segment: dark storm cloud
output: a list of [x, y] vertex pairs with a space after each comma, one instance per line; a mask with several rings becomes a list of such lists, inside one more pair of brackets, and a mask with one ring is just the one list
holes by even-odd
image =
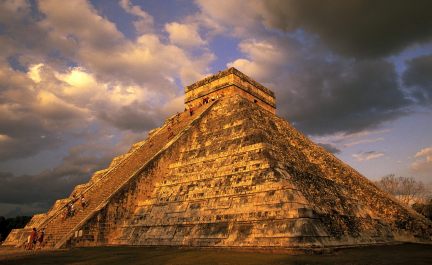
[[[0, 160], [4, 161], [20, 157], [27, 157], [35, 154], [42, 150], [54, 147], [59, 143], [58, 133], [58, 129], [62, 127], [66, 127], [71, 118], [74, 119], [73, 115], [68, 111], [64, 111], [61, 107], [56, 108], [51, 117], [43, 117], [41, 110], [47, 113], [45, 108], [35, 108], [35, 103], [37, 100], [37, 92], [28, 88], [32, 85], [31, 80], [21, 73], [8, 69], [0, 63]], [[59, 124], [52, 125], [54, 120]]]
[[[5, 172], [0, 172], [0, 201], [4, 204], [12, 204], [21, 205], [29, 209], [46, 209], [51, 206], [55, 199], [67, 197], [75, 186], [82, 183], [87, 182], [92, 173], [104, 167], [106, 167], [113, 155], [112, 153], [106, 154], [91, 155], [86, 153], [86, 147], [75, 147], [70, 150], [69, 155], [65, 157], [60, 165], [51, 169], [35, 175], [30, 175], [14, 176], [13, 174]], [[5, 210], [0, 207], [0, 211]], [[0, 212], [1, 215], [6, 213]]]
[[19, 66], [24, 69], [27, 68], [29, 63], [34, 60], [45, 61], [44, 57], [48, 54], [51, 64], [64, 67], [65, 65], [64, 59], [68, 56], [73, 56], [76, 52], [77, 48], [77, 44], [65, 38], [56, 38], [50, 32], [41, 22], [45, 17], [39, 12], [36, 1], [13, 1], [7, 0], [0, 3], [0, 45], [3, 49], [0, 49], [0, 55], [10, 60], [14, 59]]
[[395, 70], [393, 64], [383, 61], [342, 62], [304, 62], [300, 69], [290, 76], [290, 81], [281, 93], [283, 99], [281, 103], [281, 112], [291, 120], [295, 122], [296, 126], [310, 134], [326, 134], [340, 131], [347, 132], [355, 132], [363, 129], [376, 127], [384, 121], [393, 119], [405, 114], [404, 108], [412, 104], [406, 98], [398, 86]]
[[407, 69], [404, 73], [403, 78], [404, 84], [409, 87], [413, 97], [421, 104], [425, 104], [431, 106], [432, 102], [432, 55], [428, 55], [426, 56], [418, 57], [408, 61], [407, 64]]
[[62, 160], [60, 164], [40, 173], [34, 174], [29, 174], [17, 176], [8, 172], [0, 172], [0, 215], [4, 215], [11, 211], [21, 211], [21, 214], [32, 214], [42, 212], [48, 210], [56, 199], [60, 199], [69, 196], [75, 186], [87, 182], [92, 174], [96, 171], [107, 167], [112, 159], [119, 154], [125, 153], [130, 147], [134, 143], [143, 139], [143, 135], [130, 133], [123, 135], [122, 140], [116, 144], [112, 144], [112, 139], [109, 135], [113, 133], [102, 128], [101, 131], [93, 131], [87, 135], [80, 138], [84, 138], [84, 143], [75, 145], [68, 150], [67, 154]]
[[378, 1], [352, 0], [336, 0], [302, 1], [271, 0], [263, 2], [268, 10], [268, 14], [263, 15], [264, 23], [270, 26], [289, 31], [301, 29], [317, 34], [331, 47], [336, 51], [349, 56], [368, 57], [386, 56], [402, 50], [413, 43], [431, 40], [432, 34], [432, 1], [426, 0], [407, 1], [399, 0], [382, 0]]
[[157, 120], [157, 117], [153, 117], [151, 110], [144, 108], [137, 103], [125, 106], [122, 106], [119, 110], [115, 111], [112, 110], [100, 112], [99, 117], [117, 128], [125, 130], [129, 130], [139, 132], [147, 131], [155, 127], [156, 124], [155, 119]]
[[[283, 36], [261, 42], [245, 42], [241, 44], [242, 51], [246, 54], [247, 59], [237, 60], [232, 65], [238, 67], [250, 76], [256, 76], [257, 80], [265, 84], [269, 84], [276, 94], [278, 114], [293, 122], [296, 127], [311, 135], [320, 135], [340, 132], [351, 133], [380, 126], [383, 122], [397, 118], [407, 113], [413, 102], [409, 100], [399, 86], [397, 73], [393, 64], [383, 59], [355, 60], [333, 55], [318, 42], [310, 43], [306, 48], [292, 43], [297, 41], [291, 37]], [[289, 58], [286, 60], [278, 60], [278, 58]], [[265, 51], [263, 47], [268, 47]]]
[[[266, 84], [276, 92], [278, 113], [294, 123], [297, 127], [310, 134], [317, 135], [329, 134], [338, 132], [351, 133], [378, 127], [384, 123], [410, 113], [415, 102], [400, 85], [399, 77], [394, 65], [386, 60], [386, 56], [393, 55], [417, 43], [432, 40], [432, 30], [431, 1], [366, 1], [360, 0], [288, 1], [221, 1], [216, 4], [212, 1], [197, 0], [203, 13], [224, 27], [227, 32], [241, 39], [239, 46], [243, 56], [227, 65], [236, 67], [260, 82]], [[242, 10], [242, 20], [234, 15], [232, 10]], [[282, 30], [289, 34], [281, 34], [273, 29]]]
[[331, 144], [322, 143], [318, 143], [318, 145], [319, 145], [328, 151], [334, 154], [337, 154], [341, 152], [342, 151], [335, 146]]
[[51, 133], [44, 133], [40, 131], [38, 132], [32, 131], [40, 134], [32, 135], [30, 130], [28, 135], [20, 135], [20, 137], [12, 138], [8, 138], [0, 142], [0, 160], [3, 162], [14, 159], [18, 158], [22, 158], [29, 157], [38, 153], [43, 150], [55, 147], [61, 142], [58, 137]]

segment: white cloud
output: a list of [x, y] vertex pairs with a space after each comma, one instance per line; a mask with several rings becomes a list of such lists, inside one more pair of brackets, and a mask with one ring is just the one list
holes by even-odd
[[152, 21], [153, 20], [149, 14], [143, 10], [142, 10], [140, 6], [135, 5], [131, 4], [129, 0], [120, 0], [119, 4], [125, 11], [129, 13], [142, 18], [145, 18], [150, 17]]
[[41, 114], [42, 117], [44, 117], [56, 120], [57, 119], [70, 119], [84, 117], [86, 110], [78, 107], [65, 101], [49, 91], [42, 90], [37, 93], [35, 102], [33, 108], [34, 112]]
[[39, 83], [41, 81], [40, 70], [43, 66], [43, 64], [41, 63], [39, 64], [31, 65], [29, 68], [29, 72], [28, 70], [27, 74], [31, 80], [32, 79], [34, 82]]
[[200, 37], [198, 30], [198, 26], [195, 24], [183, 24], [175, 22], [165, 24], [165, 30], [168, 32], [170, 41], [172, 44], [177, 45], [183, 47], [194, 47], [201, 46], [207, 43]]
[[[365, 138], [376, 135], [389, 133], [391, 131], [388, 129], [382, 129], [378, 130], [364, 130], [354, 133], [346, 133], [342, 132], [336, 133], [330, 135], [318, 136], [312, 138], [322, 142], [329, 143], [343, 143], [344, 145], [351, 142], [355, 142], [365, 140], [369, 140], [367, 139], [363, 139]], [[374, 138], [376, 139], [380, 139], [384, 137], [377, 137], [379, 138]]]
[[[102, 16], [87, 1], [60, 2], [47, 0], [40, 3], [37, 7], [43, 16], [36, 20], [31, 16], [23, 16], [30, 11], [26, 5], [3, 10], [4, 6], [0, 5], [0, 14], [9, 13], [10, 34], [0, 38], [2, 46], [0, 62], [0, 128], [2, 136], [0, 143], [0, 156], [3, 160], [33, 156], [44, 150], [50, 150], [71, 141], [80, 141], [81, 134], [96, 126], [113, 130], [116, 135], [115, 139], [120, 140], [125, 131], [132, 131], [137, 134], [153, 128], [174, 109], [181, 110], [183, 90], [178, 88], [178, 83], [189, 84], [207, 74], [208, 65], [214, 59], [214, 55], [207, 51], [198, 56], [192, 56], [182, 48], [162, 41], [160, 36], [153, 34], [143, 34], [134, 40], [127, 39], [122, 33], [117, 30], [116, 25]], [[145, 16], [146, 12], [124, 0], [123, 7], [142, 20]], [[24, 72], [14, 70], [4, 58], [15, 56], [21, 65], [29, 69]], [[52, 50], [58, 52], [58, 56], [52, 57]], [[28, 40], [30, 36], [38, 36], [41, 38]], [[68, 68], [71, 63], [78, 66]], [[174, 107], [167, 106], [174, 101]]]
[[242, 35], [247, 35], [251, 33], [258, 34], [262, 24], [263, 13], [266, 12], [263, 1], [253, 0], [241, 1], [221, 0], [217, 1], [207, 0], [198, 0], [195, 2], [199, 5], [201, 13], [200, 16], [203, 23], [213, 29], [219, 32], [219, 33], [224, 32], [238, 36]]
[[5, 141], [7, 141], [11, 139], [8, 135], [0, 134], [0, 142]]
[[[49, 33], [49, 42], [54, 47], [61, 47], [63, 53], [80, 66], [85, 68], [94, 73], [97, 79], [107, 82], [115, 80], [127, 84], [133, 83], [137, 85], [144, 86], [162, 93], [169, 97], [176, 96], [171, 92], [178, 90], [176, 86], [166, 80], [167, 75], [181, 80], [184, 86], [207, 74], [208, 64], [214, 59], [214, 55], [207, 50], [198, 55], [189, 54], [183, 47], [163, 42], [162, 37], [154, 33], [154, 30], [139, 31], [139, 36], [134, 40], [127, 39], [117, 28], [115, 24], [98, 14], [96, 10], [88, 3], [83, 1], [76, 1], [63, 3], [56, 1], [43, 1], [40, 8], [46, 17], [38, 23], [42, 29]], [[186, 26], [186, 35], [182, 41], [182, 31], [177, 35], [176, 44], [188, 41], [192, 44], [204, 43], [196, 31], [196, 26], [185, 24], [178, 24], [182, 30]], [[146, 12], [137, 6], [131, 5], [129, 1], [124, 1], [120, 3], [125, 10], [141, 18], [146, 17]], [[148, 26], [153, 24], [149, 22]]]
[[385, 154], [381, 152], [371, 151], [367, 151], [369, 152], [362, 152], [354, 154], [352, 154], [352, 158], [353, 156], [357, 161], [361, 162], [363, 161], [367, 161], [379, 158], [384, 156]]
[[[275, 41], [271, 39], [267, 40], [248, 39], [241, 42], [239, 45], [240, 50], [246, 55], [246, 58], [240, 58], [227, 64], [228, 67], [235, 67], [246, 74], [254, 77], [254, 79], [260, 80], [263, 82], [270, 82], [275, 80], [272, 77], [278, 74], [283, 67], [283, 65], [289, 62], [291, 58], [291, 52], [285, 48], [283, 48]], [[292, 45], [286, 43], [287, 47]]]
[[41, 12], [45, 15], [45, 19], [41, 20], [39, 23], [45, 30], [49, 31], [52, 37], [56, 39], [61, 39], [65, 42], [73, 43], [76, 49], [81, 49], [87, 47], [97, 47], [101, 50], [111, 49], [112, 46], [121, 45], [124, 41], [124, 37], [122, 33], [118, 31], [116, 25], [98, 14], [97, 12], [89, 2], [81, 0], [73, 1], [63, 1], [47, 0], [39, 2], [38, 6]]
[[140, 6], [135, 5], [131, 4], [129, 0], [121, 0], [119, 3], [122, 8], [127, 12], [134, 15], [135, 16], [139, 18], [133, 22], [135, 28], [138, 33], [141, 34], [146, 33], [153, 32], [154, 22], [154, 20], [152, 16], [143, 10], [142, 10]]
[[366, 144], [379, 142], [384, 141], [384, 138], [380, 137], [381, 138], [365, 139], [349, 142], [344, 144], [344, 147], [349, 147], [357, 145], [361, 145]]
[[432, 146], [430, 147], [424, 148], [420, 150], [420, 151], [415, 154], [415, 156], [416, 158], [421, 157], [431, 157], [432, 155]]
[[427, 173], [432, 171], [432, 146], [428, 147], [426, 147], [422, 149], [415, 154], [415, 159], [413, 163], [411, 164], [411, 168], [414, 172], [419, 173]]

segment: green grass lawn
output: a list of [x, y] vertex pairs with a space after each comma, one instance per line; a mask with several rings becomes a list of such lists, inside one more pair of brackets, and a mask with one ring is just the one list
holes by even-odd
[[410, 265], [421, 264], [432, 264], [432, 245], [404, 244], [403, 245], [379, 246], [338, 250], [330, 254], [308, 254], [298, 255], [240, 252], [221, 250], [182, 249], [164, 248], [122, 247], [109, 247], [79, 248], [63, 251], [45, 251], [32, 253], [28, 252], [13, 254], [0, 250], [0, 264], [9, 264], [13, 265], [24, 264], [59, 264], [90, 265], [143, 264], [185, 265], [190, 264], [208, 265], [213, 264], [227, 265], [264, 264], [293, 264], [297, 265], [304, 264], [356, 264], [360, 265], [375, 264], [406, 264]]

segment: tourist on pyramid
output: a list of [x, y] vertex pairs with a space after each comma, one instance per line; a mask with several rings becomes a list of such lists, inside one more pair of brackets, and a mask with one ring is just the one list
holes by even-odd
[[26, 243], [24, 245], [24, 249], [25, 249], [29, 250], [31, 245], [31, 235], [32, 234], [28, 235]]
[[68, 217], [72, 217], [74, 214], [74, 206], [72, 202], [69, 202], [67, 206], [67, 215]]
[[70, 207], [71, 211], [70, 213], [72, 218], [73, 215], [74, 217], [75, 210], [74, 205], [75, 204], [71, 203], [71, 209]]
[[34, 248], [37, 242], [38, 234], [36, 228], [33, 228], [31, 233], [30, 236], [30, 241], [29, 248], [27, 249], [32, 250]]
[[87, 201], [85, 200], [84, 195], [82, 195], [80, 200], [82, 208], [83, 211], [84, 209], [87, 205]]
[[45, 232], [45, 228], [42, 228], [42, 229], [39, 235], [37, 240], [39, 243], [38, 247], [39, 247], [40, 250], [43, 246]]

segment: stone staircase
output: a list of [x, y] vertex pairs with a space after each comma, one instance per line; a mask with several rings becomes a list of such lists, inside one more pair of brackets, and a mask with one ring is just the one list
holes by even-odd
[[[72, 237], [90, 218], [96, 214], [107, 205], [111, 197], [135, 176], [144, 169], [147, 163], [177, 140], [187, 129], [192, 122], [197, 119], [217, 101], [214, 101], [195, 109], [193, 115], [188, 112], [180, 113], [169, 118], [162, 127], [150, 135], [148, 139], [142, 143], [139, 147], [134, 146], [131, 152], [100, 178], [83, 191], [70, 200], [74, 203], [75, 214], [71, 217], [64, 217], [67, 205], [63, 206], [39, 225], [38, 230], [45, 227], [46, 248], [60, 248], [64, 246], [68, 239]], [[87, 202], [87, 206], [82, 208], [79, 200], [82, 195]]]

